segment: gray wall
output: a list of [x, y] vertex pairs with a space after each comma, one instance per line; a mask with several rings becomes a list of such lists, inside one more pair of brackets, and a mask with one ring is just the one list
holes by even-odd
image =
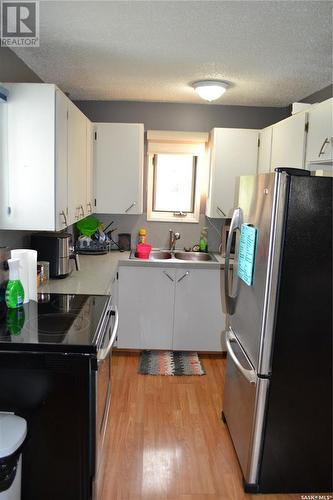
[[167, 248], [169, 243], [169, 228], [180, 233], [181, 237], [176, 243], [176, 249], [182, 249], [185, 247], [191, 247], [195, 244], [199, 243], [201, 229], [206, 226], [208, 229], [208, 247], [210, 251], [217, 251], [220, 243], [220, 238], [223, 221], [220, 219], [208, 219], [201, 213], [199, 224], [187, 223], [157, 222], [147, 221], [146, 213], [139, 215], [120, 215], [98, 214], [97, 216], [101, 221], [107, 225], [112, 221], [115, 221], [111, 228], [119, 228], [113, 235], [116, 242], [118, 233], [131, 233], [131, 238], [132, 248], [135, 248], [138, 238], [138, 232], [141, 227], [146, 227], [148, 235], [147, 241], [157, 248]]
[[144, 123], [145, 129], [208, 132], [214, 127], [247, 128], [262, 128], [283, 119], [288, 116], [287, 108], [261, 107], [229, 106], [209, 104], [192, 104], [126, 101], [76, 101], [75, 104], [94, 122]]
[[332, 97], [333, 95], [333, 86], [332, 84], [310, 95], [303, 99], [302, 100], [301, 102], [312, 104], [321, 102]]
[[0, 82], [13, 82], [38, 83], [42, 82], [38, 75], [31, 70], [17, 55], [8, 48], [0, 47]]

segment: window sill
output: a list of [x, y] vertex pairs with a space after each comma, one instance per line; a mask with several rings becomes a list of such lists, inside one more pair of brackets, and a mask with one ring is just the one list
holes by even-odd
[[199, 217], [179, 217], [175, 216], [171, 217], [165, 216], [156, 216], [148, 215], [147, 213], [147, 221], [154, 222], [168, 222], [173, 223], [171, 222], [184, 223], [199, 223]]

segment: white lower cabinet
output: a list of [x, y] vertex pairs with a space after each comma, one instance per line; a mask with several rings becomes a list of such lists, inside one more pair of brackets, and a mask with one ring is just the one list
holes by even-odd
[[220, 271], [216, 269], [200, 269], [185, 268], [176, 270], [175, 305], [173, 343], [173, 350], [180, 350], [217, 351], [225, 350], [224, 345], [224, 337], [223, 332], [225, 328], [225, 317], [222, 311], [222, 307], [220, 287]]
[[119, 271], [118, 296], [119, 318], [119, 329], [117, 347], [135, 349], [163, 349], [184, 350], [217, 351], [226, 350], [222, 339], [222, 333], [225, 327], [225, 317], [222, 311], [220, 285], [220, 269], [206, 269], [162, 267], [151, 267], [120, 266]]
[[172, 341], [174, 314], [174, 290], [175, 270], [167, 268], [129, 267], [121, 266], [119, 270], [118, 303], [119, 313], [118, 348], [159, 349], [172, 349]]

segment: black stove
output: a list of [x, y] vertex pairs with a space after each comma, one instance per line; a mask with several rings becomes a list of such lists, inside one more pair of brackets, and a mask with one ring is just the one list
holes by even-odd
[[17, 351], [57, 352], [82, 353], [96, 353], [101, 341], [100, 336], [101, 326], [110, 302], [110, 296], [98, 295], [44, 294], [38, 294], [38, 302], [31, 301], [18, 309], [6, 310], [0, 319], [0, 350]]

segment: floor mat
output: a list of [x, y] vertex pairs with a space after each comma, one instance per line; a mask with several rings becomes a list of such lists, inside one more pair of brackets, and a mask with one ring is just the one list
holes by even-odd
[[140, 353], [138, 373], [145, 375], [169, 375], [173, 376], [192, 375], [205, 375], [205, 371], [203, 368], [197, 352], [173, 351], [144, 351]]

